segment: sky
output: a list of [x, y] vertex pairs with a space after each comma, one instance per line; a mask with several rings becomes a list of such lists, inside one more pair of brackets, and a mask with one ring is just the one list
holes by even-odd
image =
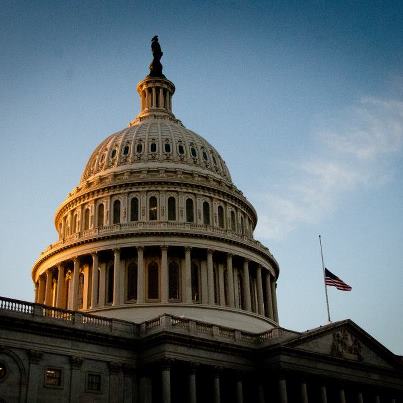
[[280, 264], [278, 299], [281, 326], [301, 331], [327, 324], [325, 297], [318, 234], [322, 235], [325, 265], [352, 287], [351, 293], [328, 288], [332, 321], [350, 318], [393, 352], [403, 355], [403, 113], [403, 3], [398, 1], [303, 1], [150, 1], [3, 1], [0, 10], [0, 186], [0, 295], [30, 301], [35, 297], [30, 271], [40, 252], [57, 239], [53, 221], [56, 208], [78, 183], [83, 169], [94, 148], [110, 134], [127, 126], [140, 110], [135, 86], [147, 73], [151, 60], [150, 39], [159, 34], [165, 75], [176, 84], [173, 111], [186, 127], [202, 135], [217, 148], [227, 163], [234, 181], [256, 208], [259, 217], [255, 237], [268, 246]]

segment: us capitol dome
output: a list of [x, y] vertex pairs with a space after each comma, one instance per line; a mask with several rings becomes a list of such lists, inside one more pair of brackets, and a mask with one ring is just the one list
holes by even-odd
[[55, 218], [58, 240], [43, 252], [33, 266], [32, 275], [36, 291], [35, 302], [56, 307], [93, 313], [98, 315], [140, 323], [165, 313], [251, 331], [260, 332], [277, 326], [276, 282], [279, 272], [278, 264], [268, 249], [252, 237], [258, 219], [255, 209], [233, 182], [224, 160], [215, 148], [201, 136], [186, 128], [175, 116], [171, 105], [176, 86], [162, 74], [162, 66], [155, 54], [155, 44], [159, 42], [154, 41], [154, 60], [150, 67], [150, 74], [137, 84], [137, 91], [140, 97], [140, 112], [128, 127], [109, 136], [98, 145], [86, 164], [79, 183], [56, 210]]

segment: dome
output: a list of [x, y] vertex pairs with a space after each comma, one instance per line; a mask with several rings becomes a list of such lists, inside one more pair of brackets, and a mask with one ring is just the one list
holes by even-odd
[[213, 146], [200, 136], [184, 127], [178, 120], [167, 117], [163, 118], [155, 118], [150, 116], [145, 119], [138, 121], [127, 128], [109, 136], [96, 148], [85, 167], [80, 183], [114, 172], [131, 171], [136, 170], [140, 171], [146, 168], [169, 169], [177, 169], [199, 173], [207, 174], [211, 176], [231, 183], [231, 177], [225, 163]]
[[224, 161], [214, 147], [199, 135], [185, 128], [172, 112], [172, 98], [176, 86], [162, 74], [162, 66], [157, 63], [150, 66], [150, 75], [138, 83], [137, 90], [140, 97], [140, 112], [127, 128], [111, 135], [101, 142], [89, 158], [79, 183], [56, 210], [55, 219], [58, 240], [41, 253], [32, 270], [37, 302], [63, 309], [76, 310], [139, 323], [153, 320], [163, 314], [173, 315], [255, 332], [264, 331], [278, 325], [276, 290], [279, 267], [270, 250], [252, 237], [257, 221], [256, 210], [234, 184]]

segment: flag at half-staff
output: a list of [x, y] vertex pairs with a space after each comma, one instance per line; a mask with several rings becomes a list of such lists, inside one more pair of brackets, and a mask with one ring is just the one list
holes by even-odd
[[351, 291], [352, 287], [347, 284], [338, 277], [331, 272], [326, 268], [325, 269], [325, 285], [328, 286], [333, 286], [337, 288], [338, 290], [347, 291]]

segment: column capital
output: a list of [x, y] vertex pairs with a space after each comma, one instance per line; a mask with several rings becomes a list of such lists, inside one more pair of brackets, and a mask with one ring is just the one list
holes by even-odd
[[212, 254], [216, 251], [210, 248], [208, 248], [207, 251], [208, 254]]
[[173, 365], [175, 361], [175, 359], [169, 358], [165, 358], [161, 360], [160, 363], [162, 369], [170, 369]]
[[227, 253], [227, 259], [232, 259], [234, 255], [232, 253], [228, 252]]
[[121, 249], [117, 247], [113, 249], [113, 252], [116, 256], [116, 254], [120, 254]]
[[137, 246], [137, 250], [140, 251], [144, 251], [144, 246]]
[[185, 252], [189, 252], [193, 249], [192, 248], [191, 246], [185, 246]]
[[75, 263], [73, 264], [79, 263], [79, 258], [80, 257], [76, 256], [72, 258], [72, 261]]
[[160, 249], [163, 250], [168, 250], [168, 245], [160, 245]]
[[98, 251], [93, 251], [95, 252], [91, 252], [92, 259], [93, 258], [95, 257], [98, 256]]

